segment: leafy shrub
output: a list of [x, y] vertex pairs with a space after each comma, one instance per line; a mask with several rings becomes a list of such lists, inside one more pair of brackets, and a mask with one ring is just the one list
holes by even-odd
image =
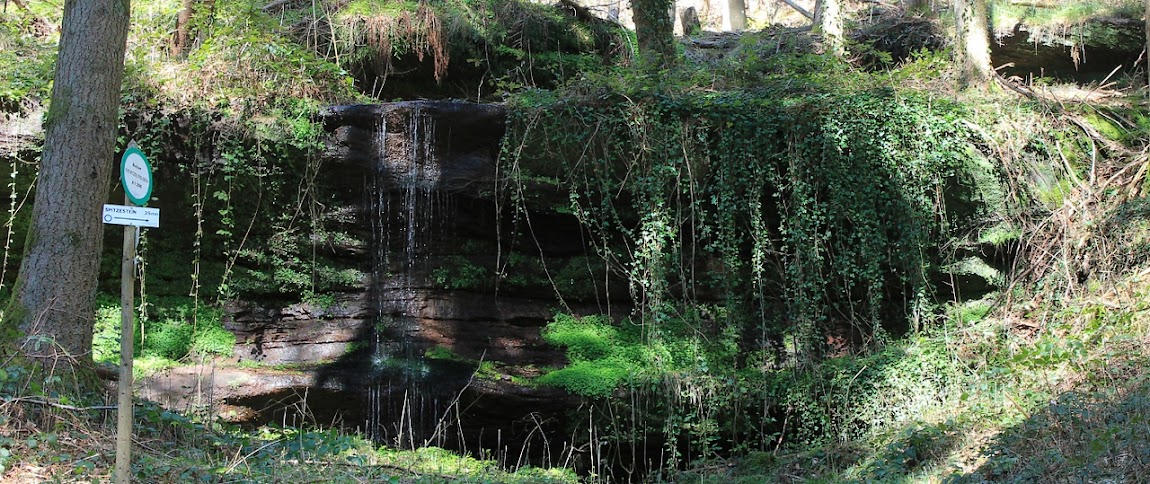
[[157, 329], [149, 330], [145, 329], [145, 335], [141, 342], [141, 355], [148, 356], [157, 356], [174, 360], [180, 359], [187, 355], [191, 347], [193, 333], [191, 325], [183, 322], [173, 321], [165, 321], [159, 323]]
[[198, 353], [225, 356], [230, 356], [236, 343], [235, 335], [231, 332], [219, 325], [217, 320], [216, 324], [210, 324], [196, 332], [190, 346], [190, 350]]
[[93, 361], [118, 363], [120, 352], [120, 336], [121, 308], [119, 302], [108, 295], [99, 295], [97, 303], [96, 315], [94, 323], [93, 344]]
[[614, 357], [593, 361], [582, 361], [576, 362], [564, 368], [552, 371], [542, 376], [537, 380], [539, 383], [563, 388], [572, 393], [590, 398], [605, 398], [611, 395], [628, 377], [632, 376], [635, 369], [633, 363], [618, 357]]
[[[194, 304], [191, 298], [181, 297], [159, 297], [151, 299], [146, 319], [137, 312], [137, 356], [163, 360], [180, 360], [191, 352], [229, 357], [235, 345], [235, 336], [221, 325], [222, 311], [215, 307], [200, 305], [197, 312], [193, 310]], [[119, 302], [108, 295], [101, 295], [98, 300], [93, 342], [93, 356], [96, 361], [116, 363], [119, 359], [121, 314]], [[141, 328], [144, 334], [139, 334]]]

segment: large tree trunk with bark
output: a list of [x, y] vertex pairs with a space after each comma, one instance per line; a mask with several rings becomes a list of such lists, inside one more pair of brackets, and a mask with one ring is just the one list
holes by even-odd
[[130, 0], [68, 0], [65, 4], [50, 108], [45, 121], [45, 139], [26, 251], [4, 321], [9, 336], [18, 328], [24, 353], [59, 368], [77, 364], [90, 365], [96, 286], [102, 242], [101, 208], [108, 195], [114, 160], [119, 103], [130, 8]]
[[674, 45], [674, 26], [672, 12], [674, 0], [631, 0], [639, 53], [642, 62], [655, 67], [665, 67], [674, 63], [676, 53]]
[[957, 46], [958, 62], [960, 70], [960, 80], [964, 85], [985, 87], [989, 82], [993, 73], [991, 64], [990, 51], [990, 35], [988, 14], [986, 0], [954, 0], [954, 9], [957, 37]]

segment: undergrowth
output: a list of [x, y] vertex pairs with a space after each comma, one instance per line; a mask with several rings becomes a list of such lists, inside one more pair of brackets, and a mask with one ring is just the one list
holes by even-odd
[[[811, 478], [822, 482], [1067, 482], [1106, 480], [1131, 483], [1147, 472], [1145, 435], [1150, 408], [1145, 338], [1150, 320], [1146, 318], [1145, 281], [1133, 278], [1056, 303], [1002, 310], [974, 318], [956, 307], [945, 327], [910, 340], [895, 342], [887, 352], [909, 352], [924, 347], [939, 347], [934, 359], [947, 370], [932, 369], [928, 375], [950, 374], [949, 394], [902, 388], [865, 395], [843, 407], [853, 414], [875, 408], [887, 410], [914, 409], [910, 412], [878, 419], [884, 424], [867, 433], [790, 448], [784, 447], [745, 454], [732, 461], [735, 482], [800, 482]], [[703, 482], [728, 482], [733, 476], [715, 474], [704, 469], [681, 474]], [[917, 409], [899, 402], [899, 397], [943, 397]], [[873, 364], [875, 356], [851, 357], [855, 367]], [[909, 378], [917, 385], [929, 380], [922, 375]], [[841, 408], [831, 400], [818, 400], [833, 408]]]
[[[222, 310], [209, 305], [196, 306], [196, 302], [187, 297], [167, 297], [151, 303], [147, 311], [137, 312], [135, 339], [136, 346], [134, 371], [137, 378], [146, 376], [158, 370], [178, 365], [180, 361], [188, 357], [204, 356], [210, 358], [231, 356], [236, 341], [234, 334], [222, 327]], [[97, 303], [93, 348], [93, 359], [98, 363], [119, 365], [120, 357], [121, 307], [119, 301], [109, 296], [101, 296]]]
[[[437, 482], [575, 483], [579, 481], [570, 470], [525, 468], [512, 472], [499, 469], [494, 463], [430, 447], [412, 451], [381, 448], [360, 436], [338, 430], [309, 430], [271, 426], [252, 429], [194, 419], [146, 403], [136, 406], [131, 474], [134, 480], [159, 483], [208, 482], [311, 482], [321, 475], [323, 482], [351, 482], [426, 483]], [[115, 408], [97, 400], [61, 400], [29, 393], [29, 387], [20, 385], [20, 366], [9, 361], [0, 372], [0, 464], [0, 476], [7, 482], [89, 482], [110, 480], [114, 461]]]

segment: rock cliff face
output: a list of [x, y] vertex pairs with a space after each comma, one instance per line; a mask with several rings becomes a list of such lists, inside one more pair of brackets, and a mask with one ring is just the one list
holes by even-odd
[[[236, 359], [260, 363], [239, 368], [190, 368], [157, 376], [148, 383], [147, 396], [179, 408], [211, 401], [217, 413], [237, 421], [336, 423], [365, 431], [381, 441], [403, 445], [433, 444], [466, 449], [516, 448], [563, 428], [567, 412], [579, 402], [558, 390], [519, 385], [518, 378], [537, 375], [539, 367], [562, 365], [563, 352], [542, 342], [540, 330], [560, 309], [576, 313], [605, 312], [605, 298], [583, 297], [556, 298], [558, 267], [577, 266], [590, 259], [575, 218], [544, 210], [532, 214], [536, 221], [528, 230], [518, 224], [506, 201], [500, 201], [496, 163], [504, 125], [502, 107], [489, 105], [421, 101], [376, 105], [334, 107], [321, 114], [328, 137], [323, 173], [342, 178], [340, 185], [363, 200], [348, 224], [367, 247], [346, 247], [345, 256], [356, 257], [364, 275], [361, 288], [332, 295], [324, 301], [272, 307], [249, 301], [229, 304], [224, 325], [237, 336]], [[618, 301], [612, 310], [627, 310]]]

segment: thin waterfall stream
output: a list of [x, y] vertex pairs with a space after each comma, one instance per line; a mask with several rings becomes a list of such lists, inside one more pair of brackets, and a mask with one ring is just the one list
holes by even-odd
[[[559, 265], [581, 267], [585, 255], [576, 218], [568, 214], [540, 213], [532, 239], [515, 226], [507, 205], [498, 202], [496, 162], [505, 128], [505, 112], [502, 106], [449, 101], [405, 101], [374, 105], [334, 106], [324, 113], [325, 127], [332, 135], [325, 155], [331, 171], [356, 182], [358, 208], [347, 228], [362, 237], [362, 299], [346, 297], [354, 310], [356, 332], [343, 351], [320, 369], [319, 385], [343, 393], [330, 403], [333, 415], [322, 419], [356, 427], [374, 441], [394, 448], [413, 449], [430, 445], [472, 455], [495, 456], [505, 466], [555, 462], [566, 440], [567, 412], [579, 402], [559, 389], [526, 384], [543, 369], [563, 365], [562, 352], [542, 341], [540, 330], [556, 313], [553, 285], [540, 272], [540, 247], [559, 255], [550, 260]], [[496, 292], [500, 261], [513, 261], [505, 290]]]
[[446, 409], [429, 379], [430, 365], [413, 336], [417, 331], [427, 290], [431, 289], [429, 252], [448, 236], [454, 216], [452, 196], [437, 189], [441, 174], [436, 146], [438, 142], [435, 121], [418, 106], [410, 109], [386, 110], [380, 118], [374, 141], [378, 158], [370, 189], [373, 218], [373, 280], [372, 295], [376, 313], [371, 345], [371, 370], [366, 427], [371, 438], [403, 448], [412, 448], [428, 444], [443, 445], [444, 435], [435, 428]]

